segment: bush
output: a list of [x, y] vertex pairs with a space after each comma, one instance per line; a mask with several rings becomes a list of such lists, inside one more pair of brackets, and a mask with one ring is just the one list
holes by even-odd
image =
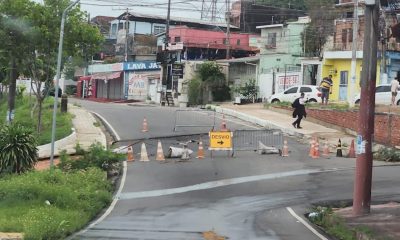
[[107, 180], [104, 172], [97, 168], [90, 168], [84, 171], [80, 171], [65, 173], [59, 170], [34, 172], [31, 172], [20, 175], [8, 175], [0, 180], [0, 231], [9, 232], [23, 232], [25, 239], [63, 239], [68, 235], [80, 229], [88, 223], [99, 211], [110, 203], [112, 198], [112, 189], [111, 185]]
[[118, 154], [104, 148], [100, 143], [96, 143], [91, 145], [88, 151], [84, 151], [78, 144], [76, 148], [76, 153], [80, 155], [73, 158], [75, 159], [69, 158], [65, 153], [65, 152], [61, 155], [60, 160], [59, 168], [65, 171], [76, 170], [84, 170], [88, 169], [92, 167], [97, 167], [106, 171], [109, 171], [119, 167], [119, 163], [125, 159], [125, 154]]
[[221, 87], [216, 87], [212, 92], [213, 96], [213, 100], [221, 102], [222, 101], [231, 100], [231, 96], [230, 91], [231, 91], [230, 87], [226, 85], [222, 85]]
[[400, 151], [396, 149], [392, 148], [381, 148], [375, 153], [374, 158], [377, 160], [389, 162], [400, 162]]
[[32, 169], [37, 161], [37, 145], [36, 141], [35, 136], [31, 130], [21, 125], [17, 124], [13, 124], [9, 126], [2, 126], [0, 129], [0, 173], [8, 172], [17, 173], [21, 173], [26, 171]]
[[189, 83], [189, 90], [188, 95], [189, 99], [189, 105], [197, 105], [202, 104], [201, 93], [202, 81], [198, 78], [193, 78]]

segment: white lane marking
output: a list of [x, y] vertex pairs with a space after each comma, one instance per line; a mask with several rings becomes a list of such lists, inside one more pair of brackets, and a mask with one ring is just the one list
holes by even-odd
[[[113, 200], [110, 205], [104, 213], [104, 214], [97, 219], [86, 227], [86, 228], [75, 234], [71, 237], [72, 240], [74, 236], [77, 236], [83, 234], [91, 228], [93, 227], [102, 221], [112, 212], [116, 205], [118, 201], [119, 200], [117, 196], [119, 196], [121, 193], [124, 187], [126, 181], [127, 171], [127, 163], [125, 160], [123, 163], [123, 174], [121, 180], [121, 182], [117, 191], [117, 192], [113, 198]], [[109, 122], [99, 114], [94, 112], [91, 112], [94, 114], [105, 122], [111, 130], [118, 141], [121, 139], [115, 130]]]
[[86, 227], [86, 228], [75, 234], [74, 236], [82, 235], [83, 234], [91, 228], [93, 227], [104, 220], [113, 210], [115, 207], [119, 199], [115, 196], [119, 196], [121, 193], [126, 181], [127, 169], [127, 163], [125, 160], [123, 163], [123, 173], [120, 185], [116, 194], [114, 197], [112, 202], [108, 208], [104, 213], [104, 214], [97, 219]]
[[318, 237], [322, 240], [329, 240], [321, 234], [305, 221], [304, 219], [297, 215], [291, 207], [286, 207], [286, 208], [293, 217], [294, 217], [300, 222], [308, 229]]
[[243, 177], [213, 181], [183, 187], [166, 189], [154, 190], [147, 191], [133, 192], [123, 193], [117, 197], [122, 200], [131, 199], [145, 198], [150, 197], [156, 197], [175, 194], [201, 190], [209, 189], [226, 186], [257, 181], [274, 179], [293, 176], [306, 175], [314, 173], [319, 173], [336, 171], [338, 170], [326, 169], [328, 170], [314, 169], [306, 169], [302, 170], [299, 170], [284, 172]]
[[117, 132], [116, 131], [112, 126], [104, 117], [97, 113], [92, 111], [91, 113], [95, 115], [101, 119], [109, 128], [113, 133], [116, 138], [117, 141], [120, 141], [121, 139]]

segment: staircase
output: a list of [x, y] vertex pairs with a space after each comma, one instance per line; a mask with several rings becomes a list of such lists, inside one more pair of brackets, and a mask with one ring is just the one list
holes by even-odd
[[174, 106], [174, 102], [172, 94], [172, 92], [166, 92], [166, 99], [168, 106]]

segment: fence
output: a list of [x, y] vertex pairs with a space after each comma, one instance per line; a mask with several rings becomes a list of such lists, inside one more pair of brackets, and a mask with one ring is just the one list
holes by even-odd
[[233, 148], [234, 152], [237, 151], [252, 151], [259, 150], [259, 142], [269, 147], [273, 147], [278, 149], [282, 149], [283, 145], [283, 133], [278, 130], [273, 130], [263, 129], [261, 130], [238, 130], [234, 131], [233, 138]]
[[204, 128], [208, 131], [215, 128], [216, 120], [216, 115], [217, 113], [215, 111], [199, 109], [183, 109], [179, 110], [175, 110], [175, 116], [174, 131], [178, 131], [179, 129], [190, 128]]

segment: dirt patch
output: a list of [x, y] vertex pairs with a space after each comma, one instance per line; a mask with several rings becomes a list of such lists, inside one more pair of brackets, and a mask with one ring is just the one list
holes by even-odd
[[23, 234], [21, 233], [6, 233], [0, 232], [0, 240], [22, 240], [23, 238]]
[[228, 238], [221, 236], [217, 235], [214, 231], [207, 231], [209, 232], [204, 232], [203, 234], [203, 238], [206, 240], [224, 240], [228, 239]]
[[351, 227], [355, 227], [362, 226], [368, 227], [376, 236], [385, 237], [388, 239], [400, 239], [400, 230], [399, 226], [400, 222], [400, 203], [391, 202], [391, 203], [376, 205], [371, 206], [371, 210], [370, 214], [365, 215], [356, 217], [352, 215], [352, 207], [345, 208], [341, 209], [336, 209], [335, 212], [339, 215], [345, 219], [347, 225]]
[[[35, 170], [39, 170], [40, 171], [50, 169], [50, 160], [41, 160], [43, 161], [38, 161], [35, 166]], [[54, 165], [57, 166], [60, 162], [59, 158], [55, 158], [54, 161]]]

